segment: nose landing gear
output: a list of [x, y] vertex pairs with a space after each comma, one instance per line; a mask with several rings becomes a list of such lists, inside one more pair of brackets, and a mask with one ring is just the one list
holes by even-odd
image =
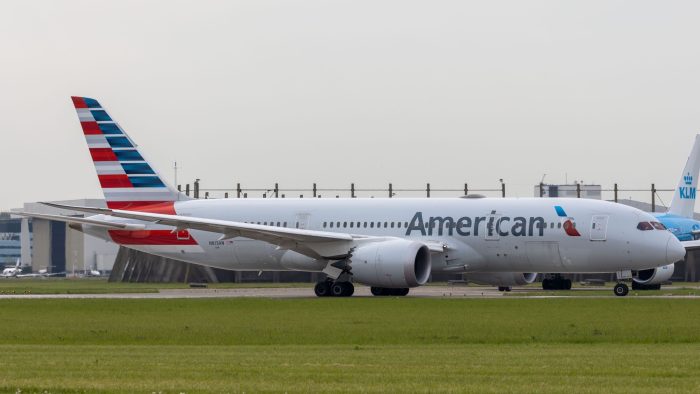
[[616, 275], [619, 282], [615, 285], [613, 290], [615, 295], [622, 297], [627, 296], [629, 292], [629, 286], [621, 281], [628, 281], [632, 279], [632, 270], [624, 270], [622, 271], [616, 271]]
[[617, 283], [614, 287], [614, 294], [617, 296], [621, 296], [619, 297], [626, 296], [629, 292], [629, 287], [624, 283]]

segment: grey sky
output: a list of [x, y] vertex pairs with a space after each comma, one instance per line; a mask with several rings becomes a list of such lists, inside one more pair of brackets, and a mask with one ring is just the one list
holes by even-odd
[[364, 187], [380, 187], [391, 181], [398, 187], [421, 187], [428, 181], [436, 187], [459, 187], [464, 181], [475, 187], [498, 187], [498, 178], [505, 178], [510, 195], [528, 196], [544, 172], [550, 182], [577, 179], [611, 186], [614, 181], [628, 187], [673, 187], [700, 126], [700, 3], [675, 1], [216, 1], [5, 1], [0, 3], [0, 118], [2, 185], [0, 209], [15, 207], [26, 201], [102, 196], [69, 95], [83, 95], [97, 98], [140, 146], [158, 169], [171, 181], [173, 160], [181, 162], [180, 181], [203, 178], [203, 187], [266, 186], [277, 181], [283, 186], [345, 186], [352, 182]]

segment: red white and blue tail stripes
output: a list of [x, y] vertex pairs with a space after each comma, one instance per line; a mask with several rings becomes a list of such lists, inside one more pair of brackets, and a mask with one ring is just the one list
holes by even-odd
[[72, 97], [88, 146], [108, 207], [115, 209], [127, 209], [174, 214], [173, 202], [178, 200], [179, 193], [166, 185], [160, 176], [143, 157], [137, 146], [104, 109], [97, 100], [85, 97]]

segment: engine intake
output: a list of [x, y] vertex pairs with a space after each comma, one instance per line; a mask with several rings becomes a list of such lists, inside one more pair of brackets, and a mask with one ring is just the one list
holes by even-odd
[[397, 239], [363, 245], [354, 251], [351, 258], [351, 272], [355, 281], [371, 286], [387, 288], [403, 288], [420, 286], [426, 283], [430, 275], [432, 266], [429, 247], [419, 242]]
[[651, 269], [637, 271], [636, 276], [633, 278], [635, 282], [645, 285], [653, 285], [660, 284], [669, 280], [673, 274], [675, 264], [670, 264], [668, 265]]

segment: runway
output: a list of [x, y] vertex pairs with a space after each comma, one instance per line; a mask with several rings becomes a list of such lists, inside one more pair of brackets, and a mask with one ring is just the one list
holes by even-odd
[[[161, 289], [156, 293], [113, 293], [91, 294], [0, 294], [0, 300], [7, 299], [170, 299], [225, 298], [316, 298], [312, 284], [308, 287], [280, 288], [198, 289]], [[581, 292], [581, 295], [557, 295], [555, 291], [548, 294], [526, 295], [517, 295], [517, 293], [530, 293], [539, 290], [531, 288], [515, 288], [510, 294], [499, 291], [495, 288], [485, 287], [450, 286], [426, 286], [412, 289], [408, 297], [421, 298], [509, 298], [513, 299], [532, 298], [616, 298], [610, 289], [610, 295], [594, 294], [584, 294], [591, 291], [609, 290], [601, 288], [576, 288], [574, 292]], [[644, 298], [700, 298], [700, 288], [697, 295], [675, 295], [669, 294], [648, 296]], [[369, 287], [357, 286], [353, 297], [372, 297]], [[636, 297], [632, 293], [628, 297]]]

